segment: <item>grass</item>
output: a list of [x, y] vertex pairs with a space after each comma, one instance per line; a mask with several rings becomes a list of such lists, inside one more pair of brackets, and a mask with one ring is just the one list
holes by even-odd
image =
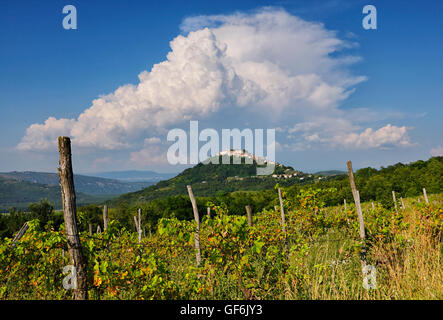
[[[441, 238], [426, 229], [417, 230], [417, 223], [420, 218], [415, 206], [417, 198], [405, 199], [405, 222], [409, 223], [409, 228], [401, 233], [397, 239], [403, 239], [388, 244], [380, 242], [375, 243], [368, 251], [368, 262], [376, 267], [377, 273], [377, 290], [367, 290], [362, 287], [362, 280], [361, 263], [358, 256], [347, 257], [343, 255], [347, 240], [338, 240], [347, 236], [339, 230], [331, 230], [317, 243], [310, 250], [311, 254], [305, 258], [303, 272], [309, 275], [306, 288], [301, 296], [293, 293], [288, 298], [348, 300], [363, 299], [393, 299], [397, 300], [404, 299], [443, 299], [443, 286], [442, 247]], [[442, 195], [435, 195], [430, 197], [436, 206], [442, 207]], [[372, 204], [366, 204], [362, 207], [366, 209]]]

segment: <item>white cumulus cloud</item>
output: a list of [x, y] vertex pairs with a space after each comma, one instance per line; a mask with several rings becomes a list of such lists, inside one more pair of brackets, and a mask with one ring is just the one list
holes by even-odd
[[430, 150], [430, 152], [431, 156], [435, 157], [438, 156], [443, 156], [443, 146], [438, 146]]
[[403, 126], [399, 127], [389, 124], [385, 126], [376, 130], [369, 128], [360, 133], [350, 133], [346, 135], [342, 136], [337, 136], [335, 139], [337, 144], [349, 147], [362, 148], [372, 148], [383, 147], [385, 148], [395, 146], [409, 146], [411, 145], [409, 137], [407, 133], [407, 127]]
[[57, 119], [53, 117], [49, 117], [43, 124], [33, 124], [27, 128], [26, 133], [22, 140], [17, 147], [21, 150], [43, 150], [56, 147], [56, 141], [59, 136], [64, 136], [69, 135], [71, 130], [75, 123], [75, 120], [71, 119]]
[[[371, 127], [358, 134], [356, 126], [344, 118], [338, 106], [354, 91], [354, 86], [367, 78], [350, 74], [347, 67], [361, 58], [342, 54], [356, 44], [340, 39], [336, 32], [326, 29], [322, 23], [308, 22], [281, 9], [264, 8], [253, 13], [238, 13], [229, 15], [199, 16], [185, 19], [181, 27], [184, 33], [170, 41], [171, 49], [164, 61], [154, 65], [152, 69], [139, 73], [139, 83], [123, 85], [113, 92], [93, 100], [91, 106], [85, 110], [75, 119], [61, 119], [49, 118], [42, 124], [32, 124], [17, 147], [22, 150], [43, 150], [56, 147], [56, 138], [60, 135], [69, 135], [76, 147], [91, 147], [99, 149], [116, 150], [128, 148], [137, 151], [131, 153], [131, 160], [141, 164], [147, 156], [160, 151], [152, 146], [160, 143], [158, 136], [169, 128], [182, 125], [187, 121], [214, 117], [225, 108], [238, 108], [238, 113], [248, 114], [252, 120], [259, 116], [284, 122], [299, 123], [290, 132], [310, 143], [334, 141], [346, 146], [381, 146], [389, 144], [408, 145], [407, 128], [388, 125], [375, 131]], [[226, 125], [229, 129], [229, 120]]]

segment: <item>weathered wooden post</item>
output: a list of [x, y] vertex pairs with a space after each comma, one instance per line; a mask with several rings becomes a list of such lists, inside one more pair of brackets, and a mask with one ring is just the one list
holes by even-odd
[[244, 208], [246, 209], [248, 222], [249, 227], [252, 227], [253, 226], [252, 211], [250, 206], [248, 205]]
[[93, 233], [93, 225], [91, 224], [89, 224], [89, 236], [92, 237]]
[[13, 240], [12, 241], [11, 247], [15, 247], [16, 242], [20, 240], [26, 232], [29, 227], [28, 222], [25, 222], [18, 232], [15, 236]]
[[69, 137], [59, 137], [58, 141], [60, 157], [58, 172], [60, 181], [65, 227], [69, 253], [75, 271], [77, 275], [76, 279], [78, 283], [74, 287], [74, 299], [79, 300], [88, 299], [86, 268], [86, 261], [82, 253], [77, 224], [76, 207], [76, 198], [72, 167], [71, 142]]
[[142, 237], [142, 225], [141, 212], [141, 208], [139, 208], [138, 211], [138, 239], [139, 243], [141, 243]]
[[281, 215], [281, 222], [283, 233], [286, 234], [285, 220], [285, 216], [283, 203], [282, 199], [281, 190], [282, 189], [278, 188], [278, 192], [280, 205]]
[[279, 202], [280, 202], [281, 218], [282, 229], [284, 236], [284, 244], [286, 252], [289, 256], [289, 253], [286, 236], [287, 236], [286, 231], [285, 220], [285, 216], [283, 202], [280, 188], [278, 188]]
[[352, 165], [351, 161], [348, 161], [347, 164], [348, 170], [348, 174], [350, 181], [350, 183], [354, 200], [359, 220], [359, 224], [360, 230], [359, 228], [360, 237], [363, 243], [361, 255], [362, 268], [366, 266], [366, 254], [365, 237], [365, 233], [363, 216], [361, 208], [359, 193], [356, 188], [354, 178], [353, 172]]
[[139, 217], [138, 219], [135, 215], [134, 217], [134, 219], [136, 230], [136, 231], [138, 234], [138, 242], [141, 243], [141, 236], [142, 232], [141, 227], [141, 221]]
[[211, 217], [211, 208], [209, 207], [207, 207], [207, 218], [210, 219]]
[[96, 233], [99, 234], [101, 233], [101, 228], [99, 224], [97, 227]]
[[402, 208], [404, 211], [405, 209], [405, 205], [402, 197], [400, 197]]
[[426, 190], [427, 189], [423, 188], [424, 199], [425, 199], [426, 204], [430, 204], [429, 203], [427, 195]]
[[105, 231], [108, 227], [108, 209], [107, 205], [105, 205], [103, 211], [103, 217], [104, 225], [104, 229]]
[[392, 194], [394, 205], [395, 210], [398, 214], [397, 203], [396, 198], [395, 191], [392, 191]]
[[346, 199], [344, 199], [344, 210], [347, 211], [347, 206]]
[[195, 240], [196, 258], [197, 267], [199, 267], [201, 263], [200, 239], [200, 222], [198, 210], [195, 198], [192, 191], [192, 187], [188, 184], [187, 188], [190, 199], [192, 204], [194, 216], [197, 225], [196, 230], [194, 237]]

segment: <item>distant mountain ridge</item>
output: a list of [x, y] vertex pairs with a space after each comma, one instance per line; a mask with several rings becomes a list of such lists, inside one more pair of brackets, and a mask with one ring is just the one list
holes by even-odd
[[324, 171], [320, 171], [313, 173], [316, 175], [329, 176], [346, 175], [347, 173], [347, 172], [339, 170], [326, 170]]
[[125, 182], [157, 182], [163, 180], [169, 179], [178, 174], [176, 173], [160, 173], [152, 171], [146, 171], [131, 170], [127, 171], [121, 171], [101, 172], [97, 173], [83, 174], [87, 176], [99, 177], [108, 179], [112, 179], [119, 180]]
[[[137, 191], [153, 184], [152, 182], [123, 182], [118, 180], [87, 176], [74, 174], [74, 182], [76, 191], [92, 195], [117, 195], [125, 193]], [[1, 178], [14, 180], [50, 186], [59, 186], [59, 179], [58, 174], [54, 173], [34, 172], [30, 171], [20, 172], [14, 171], [16, 172], [0, 173]]]
[[[0, 175], [0, 212], [6, 212], [13, 207], [20, 210], [26, 210], [30, 203], [35, 203], [40, 202], [41, 199], [46, 199], [58, 210], [62, 208], [60, 186], [41, 184], [30, 182], [22, 181], [15, 179], [7, 179], [3, 176]], [[76, 191], [77, 205], [80, 206], [93, 203], [100, 203], [113, 197], [112, 195], [88, 195], [82, 192]]]

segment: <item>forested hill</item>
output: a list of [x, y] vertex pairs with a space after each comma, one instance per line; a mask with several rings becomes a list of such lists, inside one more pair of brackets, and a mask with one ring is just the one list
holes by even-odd
[[[385, 207], [389, 207], [393, 205], [392, 196], [392, 191], [396, 192], [398, 197], [410, 197], [422, 194], [424, 188], [430, 193], [441, 193], [443, 190], [443, 157], [433, 157], [426, 161], [419, 160], [408, 164], [399, 163], [382, 168], [378, 170], [373, 168], [363, 168], [356, 171], [355, 175], [356, 186], [360, 194], [361, 201], [376, 201], [382, 203]], [[341, 175], [332, 179], [316, 181], [315, 188], [322, 189], [333, 188], [337, 189], [324, 198], [326, 205], [334, 205], [342, 202], [345, 197], [348, 201], [352, 201], [352, 195], [347, 175]], [[288, 191], [293, 195], [299, 193], [299, 188], [293, 186]]]
[[[55, 206], [56, 209], [61, 209], [61, 195], [58, 175], [54, 173], [28, 172], [16, 172], [0, 173], [0, 212], [4, 212], [14, 207], [20, 210], [26, 210], [30, 203], [40, 202], [41, 199], [46, 199]], [[77, 199], [79, 204], [99, 203], [112, 198], [117, 195], [142, 189], [145, 187], [153, 184], [153, 182], [123, 182], [116, 180], [79, 175], [74, 176]]]
[[[27, 210], [30, 204], [40, 202], [41, 199], [47, 199], [57, 210], [62, 208], [60, 186], [40, 184], [12, 179], [7, 179], [1, 176], [0, 177], [0, 212], [6, 212], [13, 207], [20, 210]], [[94, 196], [85, 194], [81, 192], [76, 192], [77, 200], [78, 205], [97, 203], [109, 199], [109, 196]]]
[[[186, 185], [192, 185], [194, 192], [200, 196], [214, 196], [230, 192], [239, 191], [249, 191], [270, 189], [278, 182], [285, 186], [289, 186], [298, 183], [307, 183], [314, 180], [316, 176], [303, 173], [295, 170], [291, 167], [277, 164], [273, 175], [267, 176], [260, 176], [256, 175], [257, 169], [257, 164], [255, 160], [250, 164], [245, 164], [242, 157], [242, 164], [223, 164], [220, 156], [220, 164], [204, 164], [200, 163], [193, 167], [185, 170], [174, 178], [160, 182], [154, 185], [140, 191], [123, 195], [109, 202], [110, 205], [116, 205], [124, 201], [129, 204], [140, 203], [156, 199], [165, 198], [169, 196], [187, 194]], [[230, 156], [230, 161], [232, 163], [234, 156]]]
[[[74, 174], [74, 180], [76, 191], [92, 195], [116, 195], [136, 191], [153, 184], [153, 182], [123, 182], [115, 179], [111, 179]], [[29, 171], [21, 172], [13, 171], [15, 172], [0, 173], [0, 177], [19, 181], [51, 186], [57, 186], [59, 189], [59, 179], [58, 174], [54, 173], [35, 172]]]
[[[176, 195], [187, 195], [186, 185], [192, 185], [195, 195], [202, 197], [213, 197], [225, 195], [230, 192], [272, 190], [276, 183], [283, 187], [289, 187], [287, 190], [289, 195], [297, 195], [302, 188], [313, 188], [322, 189], [335, 188], [334, 192], [328, 194], [324, 199], [327, 205], [332, 205], [343, 203], [344, 197], [352, 203], [352, 196], [347, 175], [339, 171], [327, 176], [320, 176], [316, 174], [307, 174], [282, 165], [277, 166], [274, 175], [268, 176], [255, 176], [256, 164], [250, 165], [227, 165], [201, 164], [186, 170], [177, 176], [169, 180], [160, 182], [155, 185], [140, 191], [123, 195], [109, 201], [108, 204], [115, 206], [124, 203], [131, 206], [156, 199], [161, 199]], [[373, 168], [363, 168], [356, 171], [355, 175], [357, 187], [360, 191], [361, 201], [367, 201], [372, 200], [381, 202], [386, 206], [392, 205], [392, 191], [396, 191], [399, 197], [417, 196], [422, 193], [422, 189], [426, 188], [429, 193], [440, 193], [443, 189], [443, 157], [433, 157], [426, 161], [421, 160], [407, 164], [398, 163], [378, 170]]]

